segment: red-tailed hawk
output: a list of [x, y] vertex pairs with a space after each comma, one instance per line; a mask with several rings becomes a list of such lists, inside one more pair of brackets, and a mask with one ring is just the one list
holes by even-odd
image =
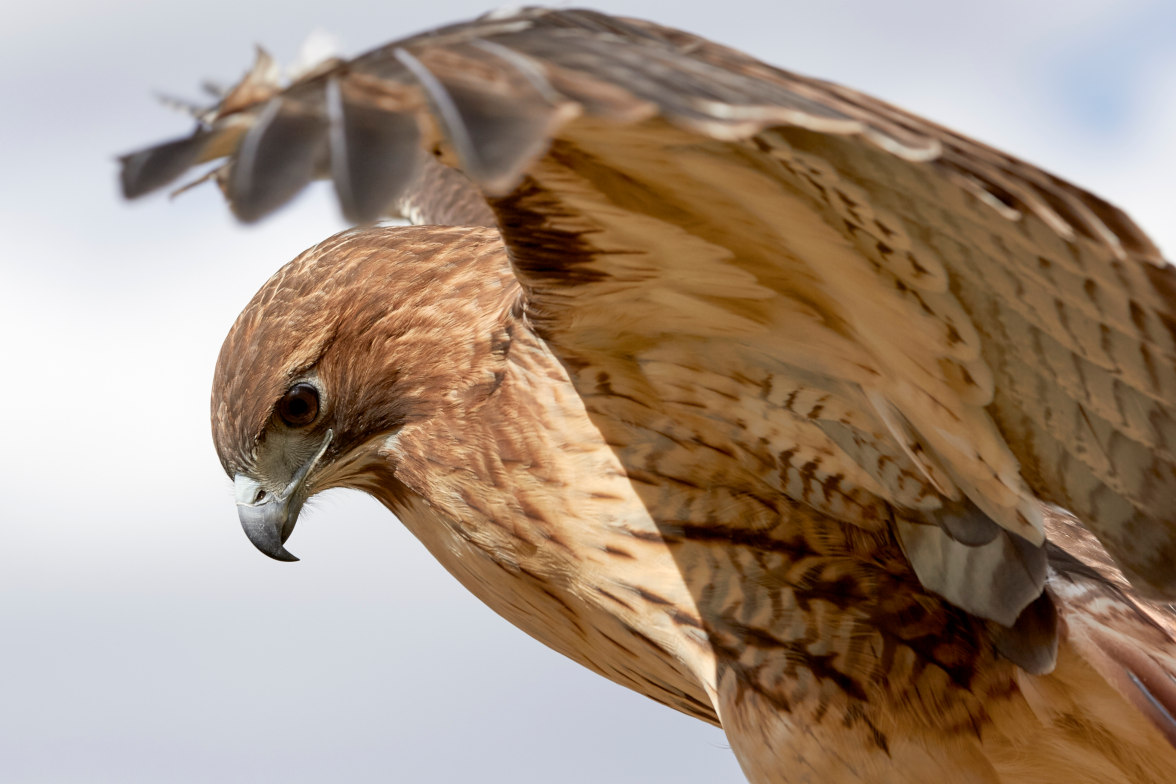
[[280, 270], [246, 307], [226, 340], [215, 372], [213, 434], [248, 536], [263, 552], [280, 559], [304, 499], [331, 487], [359, 487], [385, 503], [470, 591], [531, 635], [601, 674], [681, 711], [721, 725], [751, 782], [1151, 782], [1176, 782], [1176, 668], [1170, 607], [1148, 600], [1176, 597], [1176, 274], [1128, 217], [1102, 200], [1034, 167], [847, 88], [790, 74], [683, 32], [585, 11], [528, 10], [444, 28], [316, 69], [283, 89], [264, 61], [204, 117], [193, 136], [125, 157], [122, 183], [131, 197], [167, 183], [198, 162], [226, 159], [215, 174], [239, 217], [258, 220], [316, 177], [332, 178], [345, 213], [359, 224], [390, 213], [435, 226], [353, 229], [325, 241]]

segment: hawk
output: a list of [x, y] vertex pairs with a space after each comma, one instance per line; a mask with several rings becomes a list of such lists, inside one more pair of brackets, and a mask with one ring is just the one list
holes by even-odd
[[[1033, 166], [848, 88], [782, 71], [688, 33], [588, 11], [531, 9], [493, 15], [398, 41], [349, 61], [330, 61], [281, 86], [267, 57], [208, 113], [191, 136], [124, 157], [122, 184], [133, 198], [208, 160], [238, 218], [257, 221], [317, 177], [331, 178], [345, 215], [360, 226], [324, 241], [275, 273], [235, 322], [216, 363], [212, 431], [246, 534], [261, 551], [280, 560], [304, 500], [331, 487], [361, 488], [385, 503], [463, 585], [524, 631], [596, 672], [678, 710], [723, 727], [750, 782], [1169, 783], [1176, 780], [1176, 661], [1170, 600], [1176, 596], [1176, 275], [1144, 233], [1118, 208]], [[372, 222], [391, 214], [423, 225], [388, 228]]]

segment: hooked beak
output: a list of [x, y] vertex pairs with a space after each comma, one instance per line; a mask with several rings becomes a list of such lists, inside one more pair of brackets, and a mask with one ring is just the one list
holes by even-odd
[[280, 561], [295, 561], [299, 560], [282, 546], [292, 532], [305, 497], [301, 490], [306, 478], [325, 452], [333, 437], [333, 431], [328, 430], [322, 443], [311, 459], [301, 466], [287, 486], [277, 494], [266, 490], [254, 479], [241, 473], [234, 476], [234, 492], [240, 521], [247, 537], [263, 554]]

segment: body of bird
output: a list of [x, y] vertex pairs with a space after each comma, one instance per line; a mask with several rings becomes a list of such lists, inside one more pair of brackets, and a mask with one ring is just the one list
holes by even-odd
[[1144, 235], [1117, 209], [1028, 165], [849, 90], [791, 75], [683, 33], [588, 12], [528, 10], [419, 35], [343, 64], [331, 63], [282, 90], [267, 80], [264, 62], [208, 116], [193, 137], [125, 158], [124, 185], [131, 195], [158, 185], [200, 160], [229, 156], [219, 176], [239, 216], [257, 219], [319, 173], [330, 173], [347, 213], [362, 221], [387, 212], [458, 225], [352, 229], [326, 241], [278, 271], [240, 315], [218, 359], [212, 407], [214, 439], [251, 540], [278, 559], [306, 497], [333, 487], [361, 488], [385, 503], [468, 589], [525, 632], [610, 679], [724, 729], [751, 782], [1168, 782], [1176, 780], [1176, 676], [1170, 611], [1133, 593], [1176, 594], [1173, 433], [1176, 404], [1176, 277]]

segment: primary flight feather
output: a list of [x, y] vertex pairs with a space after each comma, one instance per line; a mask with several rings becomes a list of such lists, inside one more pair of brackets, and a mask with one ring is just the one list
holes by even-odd
[[258, 220], [318, 176], [331, 178], [345, 213], [358, 223], [397, 214], [425, 226], [351, 229], [316, 246], [275, 274], [240, 315], [218, 358], [212, 405], [214, 439], [250, 540], [271, 557], [293, 559], [284, 546], [306, 497], [332, 487], [358, 487], [383, 501], [467, 588], [529, 634], [609, 678], [723, 728], [751, 782], [1172, 782], [1176, 777], [1176, 657], [1170, 601], [1176, 592], [1176, 274], [1144, 234], [1117, 208], [1039, 169], [857, 92], [775, 69], [740, 53], [665, 27], [586, 11], [531, 9], [479, 19], [396, 42], [350, 61], [331, 61], [280, 87], [267, 57], [186, 138], [124, 157], [123, 186], [129, 197], [163, 186], [199, 162], [225, 159], [214, 173], [239, 218]]

